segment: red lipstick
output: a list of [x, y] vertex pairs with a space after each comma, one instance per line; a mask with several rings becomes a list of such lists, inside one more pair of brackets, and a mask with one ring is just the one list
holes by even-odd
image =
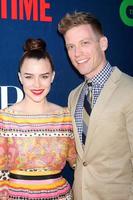
[[35, 89], [30, 91], [35, 95], [41, 95], [43, 93], [44, 89]]

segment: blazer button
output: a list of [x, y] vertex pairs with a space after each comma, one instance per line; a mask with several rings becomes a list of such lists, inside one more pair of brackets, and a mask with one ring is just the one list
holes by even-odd
[[83, 163], [83, 166], [87, 166], [88, 164], [85, 160]]

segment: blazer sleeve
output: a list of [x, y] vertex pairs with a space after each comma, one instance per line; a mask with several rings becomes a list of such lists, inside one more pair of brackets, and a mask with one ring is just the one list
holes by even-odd
[[[133, 97], [132, 95], [131, 102], [132, 103], [128, 104], [128, 110], [126, 114], [126, 124], [127, 134], [129, 142], [130, 149], [131, 153], [131, 158], [132, 172], [133, 170]], [[132, 183], [131, 190], [131, 195], [130, 193], [131, 197], [129, 198], [133, 199], [133, 181]], [[133, 177], [133, 174], [132, 175]]]

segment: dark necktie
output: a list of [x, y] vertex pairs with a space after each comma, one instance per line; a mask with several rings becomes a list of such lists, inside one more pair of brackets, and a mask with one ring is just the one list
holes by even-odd
[[[91, 113], [92, 107], [92, 84], [90, 81], [88, 84], [87, 82], [88, 89], [85, 95], [84, 100], [84, 108], [87, 114], [88, 114], [88, 119]], [[83, 144], [85, 144], [87, 131], [88, 125], [88, 123], [86, 129], [84, 125], [84, 128], [82, 136], [82, 140]], [[84, 121], [84, 119], [82, 120]], [[82, 122], [84, 123], [86, 122]]]

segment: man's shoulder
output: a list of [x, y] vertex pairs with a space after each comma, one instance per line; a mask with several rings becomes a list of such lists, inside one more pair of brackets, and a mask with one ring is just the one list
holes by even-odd
[[78, 91], [83, 87], [84, 83], [83, 81], [82, 83], [81, 83], [73, 89], [72, 89], [70, 93], [72, 93]]
[[124, 84], [124, 82], [130, 85], [130, 83], [133, 87], [133, 77], [130, 75], [124, 72], [121, 72], [121, 78], [123, 82]]
[[124, 72], [122, 72], [122, 75], [125, 80], [133, 82], [133, 77], [130, 75]]
[[69, 99], [73, 100], [71, 99], [76, 100], [77, 99], [77, 95], [78, 97], [81, 91], [83, 86], [84, 86], [84, 82], [78, 85], [78, 86], [71, 90], [71, 93], [70, 91], [68, 99], [71, 100]]
[[119, 89], [120, 88], [124, 90], [128, 93], [133, 93], [133, 77], [130, 75], [122, 71], [118, 68], [116, 66], [116, 68], [114, 72], [116, 77], [117, 77], [115, 81], [118, 81], [119, 85]]
[[112, 77], [115, 77], [117, 80], [117, 78], [123, 81], [132, 82], [133, 84], [133, 77], [130, 75], [124, 72], [119, 68], [116, 66], [115, 65], [113, 72]]

